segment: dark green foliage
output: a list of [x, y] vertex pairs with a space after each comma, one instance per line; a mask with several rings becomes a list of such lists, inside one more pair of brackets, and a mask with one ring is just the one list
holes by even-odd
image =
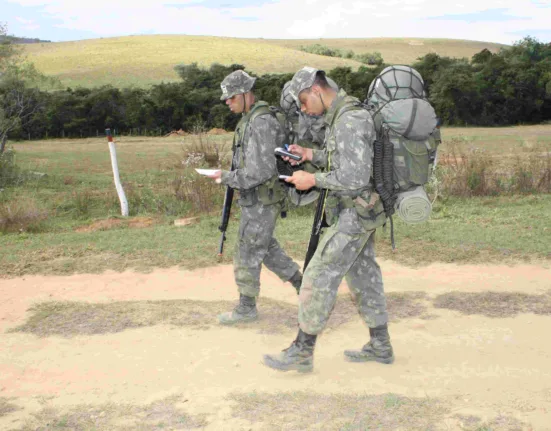
[[[94, 88], [80, 88], [49, 92], [32, 91], [27, 110], [33, 117], [18, 125], [9, 135], [13, 139], [96, 136], [108, 126], [118, 134], [162, 135], [172, 130], [196, 131], [216, 127], [232, 131], [239, 119], [220, 100], [220, 83], [226, 75], [245, 66], [237, 64], [227, 66], [216, 64], [204, 69], [195, 64], [182, 65], [174, 67], [182, 81], [155, 85], [148, 89], [134, 88], [119, 89], [109, 86]], [[485, 50], [473, 56], [472, 60], [443, 57], [433, 53], [425, 55], [412, 65], [424, 78], [428, 97], [445, 124], [489, 126], [535, 123], [551, 120], [551, 46], [526, 37], [514, 45], [495, 54]], [[356, 71], [349, 67], [340, 67], [328, 71], [328, 75], [350, 94], [364, 101], [371, 82], [386, 65], [380, 64], [374, 68], [363, 66]], [[278, 107], [283, 84], [292, 78], [292, 74], [267, 74], [256, 78], [255, 91], [256, 97]], [[11, 84], [4, 80], [0, 89], [6, 102]], [[316, 45], [318, 51], [325, 47]]]

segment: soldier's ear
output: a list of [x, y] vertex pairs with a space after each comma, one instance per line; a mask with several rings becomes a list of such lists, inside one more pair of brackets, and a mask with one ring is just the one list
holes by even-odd
[[321, 87], [319, 85], [315, 84], [311, 86], [311, 93], [312, 91], [315, 95], [319, 95], [321, 91]]

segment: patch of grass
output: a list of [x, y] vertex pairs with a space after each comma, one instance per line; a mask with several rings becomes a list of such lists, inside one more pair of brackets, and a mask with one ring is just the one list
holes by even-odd
[[[386, 294], [387, 304], [387, 308], [390, 320], [394, 322], [404, 319], [413, 318], [427, 319], [432, 317], [427, 312], [426, 294], [423, 292], [391, 292]], [[336, 306], [332, 313], [328, 323], [329, 327], [337, 327], [357, 318], [358, 313], [356, 304], [348, 298], [339, 297]]]
[[395, 233], [397, 250], [393, 252], [390, 247], [389, 234], [390, 229], [381, 229], [377, 246], [377, 252], [379, 256], [412, 265], [430, 261], [462, 263], [497, 262], [511, 263], [528, 262], [551, 258], [551, 251], [549, 247], [551, 240], [551, 195], [540, 195], [491, 197], [449, 198], [435, 205], [429, 222], [416, 225], [409, 225], [402, 222], [399, 217], [395, 217]]
[[476, 416], [468, 415], [470, 416], [462, 415], [455, 415], [454, 417], [460, 421], [461, 430], [466, 431], [522, 431], [527, 429], [527, 425], [524, 423], [513, 417], [500, 415], [490, 421], [482, 422], [482, 419]]
[[10, 402], [10, 400], [2, 397], [0, 397], [0, 417], [6, 416], [11, 413], [20, 409], [18, 407]]
[[426, 398], [424, 399], [404, 397], [396, 394], [372, 395], [354, 395], [336, 394], [326, 395], [309, 392], [299, 392], [270, 394], [255, 392], [247, 394], [234, 393], [229, 398], [235, 402], [233, 415], [245, 419], [265, 430], [298, 430], [315, 429], [366, 430], [370, 429], [393, 430], [401, 429], [414, 430], [433, 430], [449, 411], [449, 407], [443, 402], [437, 399]]
[[502, 154], [498, 157], [484, 147], [478, 147], [472, 142], [467, 142], [466, 147], [464, 139], [452, 138], [443, 150], [436, 171], [436, 176], [439, 186], [439, 192], [444, 196], [495, 196], [511, 194], [546, 193], [551, 192], [551, 143], [541, 143], [523, 148], [521, 153], [518, 148], [508, 154]]
[[183, 408], [186, 401], [177, 395], [143, 406], [125, 404], [85, 405], [78, 405], [68, 409], [61, 409], [48, 407], [33, 415], [22, 427], [13, 431], [35, 431], [39, 430], [58, 431], [64, 430], [79, 431], [141, 431], [175, 429], [195, 429], [202, 428], [207, 425], [205, 418], [201, 416], [192, 416], [186, 413]]
[[[121, 332], [128, 329], [165, 324], [180, 327], [191, 327], [197, 329], [205, 329], [218, 325], [216, 315], [234, 308], [236, 302], [226, 301], [208, 301], [174, 300], [172, 301], [137, 301], [115, 302], [103, 304], [75, 302], [46, 302], [35, 305], [28, 310], [30, 315], [26, 323], [11, 330], [11, 332], [28, 332], [40, 337], [55, 336], [71, 337], [78, 335], [92, 335]], [[257, 330], [264, 333], [280, 333], [296, 328], [297, 316], [297, 307], [283, 302], [262, 298], [259, 302], [260, 315], [257, 321], [238, 326]]]
[[[147, 271], [155, 267], [179, 266], [190, 269], [219, 264], [217, 253], [219, 216], [221, 209], [224, 189], [193, 173], [193, 167], [183, 165], [185, 148], [199, 149], [227, 163], [229, 154], [224, 152], [232, 135], [208, 136], [209, 148], [201, 149], [200, 137], [170, 138], [140, 138], [124, 137], [116, 139], [119, 167], [129, 202], [130, 216], [151, 217], [156, 221], [150, 228], [129, 231], [125, 224], [107, 232], [78, 229], [114, 217], [120, 217], [120, 207], [113, 182], [110, 162], [104, 139], [34, 141], [14, 144], [19, 165], [25, 171], [39, 171], [48, 174], [43, 178], [28, 179], [23, 183], [0, 192], [0, 205], [12, 205], [31, 200], [37, 208], [44, 209], [50, 216], [41, 222], [39, 236], [28, 233], [0, 235], [2, 277], [41, 273], [46, 274], [95, 273], [110, 269]], [[537, 262], [551, 259], [551, 194], [461, 198], [438, 196], [430, 222], [418, 225], [407, 225], [395, 216], [396, 251], [390, 250], [389, 229], [378, 231], [377, 252], [379, 256], [413, 266], [439, 262], [468, 263], [498, 263]], [[519, 142], [529, 141], [528, 147], [549, 136], [550, 126], [530, 126], [526, 127], [491, 129], [454, 129], [446, 131], [451, 137], [468, 138], [461, 143], [465, 148], [480, 143], [490, 153], [497, 155], [520, 148]], [[287, 218], [277, 223], [276, 236], [285, 250], [296, 259], [303, 261], [309, 237], [314, 210], [312, 206], [289, 209]], [[238, 206], [234, 205], [223, 264], [231, 262], [239, 214]], [[180, 229], [171, 225], [174, 219], [201, 213], [200, 224]], [[204, 181], [206, 190], [202, 191], [193, 181]]]
[[[81, 335], [92, 335], [121, 332], [128, 329], [165, 324], [180, 327], [191, 327], [195, 329], [207, 329], [218, 324], [215, 315], [235, 308], [236, 301], [224, 301], [165, 300], [167, 301], [127, 301], [104, 303], [66, 302], [45, 302], [34, 305], [27, 312], [31, 314], [23, 325], [13, 328], [9, 332], [26, 332], [41, 337], [55, 336], [70, 337]], [[294, 330], [297, 324], [298, 306], [267, 298], [260, 298], [258, 302], [259, 317], [257, 321], [235, 326], [257, 330], [261, 333], [283, 333]], [[405, 318], [423, 317], [427, 307], [420, 302], [425, 296], [420, 292], [391, 293], [387, 296], [389, 312], [393, 321]], [[356, 318], [357, 312], [355, 305], [347, 298], [339, 298], [328, 324], [328, 328], [336, 328]]]
[[470, 292], [451, 292], [437, 296], [433, 302], [434, 307], [448, 309], [458, 311], [466, 315], [479, 314], [489, 317], [498, 318], [513, 317], [522, 313], [532, 313], [540, 315], [551, 315], [551, 290], [547, 294], [537, 295], [533, 295], [516, 292], [482, 292], [478, 293]]

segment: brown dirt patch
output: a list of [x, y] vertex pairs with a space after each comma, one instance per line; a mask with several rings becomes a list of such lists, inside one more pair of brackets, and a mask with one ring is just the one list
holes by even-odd
[[59, 409], [48, 407], [32, 415], [21, 428], [13, 431], [62, 430], [81, 430], [110, 431], [114, 430], [135, 431], [178, 429], [192, 429], [203, 428], [206, 424], [205, 419], [199, 415], [195, 417], [187, 414], [182, 408], [188, 400], [175, 396], [143, 406], [123, 404], [87, 405], [78, 405], [69, 409]]
[[6, 416], [11, 413], [18, 410], [20, 409], [15, 405], [10, 403], [8, 399], [0, 397], [0, 417]]
[[519, 314], [526, 313], [532, 313], [540, 315], [551, 315], [551, 291], [540, 295], [515, 292], [495, 292], [451, 292], [440, 295], [434, 299], [433, 303], [434, 307], [455, 310], [467, 315], [479, 314], [495, 318], [513, 317]]
[[152, 226], [155, 222], [155, 219], [151, 217], [135, 217], [131, 218], [124, 219], [120, 218], [111, 218], [102, 220], [98, 220], [88, 225], [79, 227], [74, 230], [77, 232], [92, 232], [109, 230], [111, 229], [124, 227], [131, 228], [143, 228]]
[[[347, 430], [365, 430], [370, 429], [393, 430], [435, 430], [437, 424], [443, 420], [450, 409], [444, 402], [437, 399], [425, 398], [409, 398], [393, 394], [373, 395], [350, 395], [338, 394], [328, 395], [303, 392], [268, 394], [254, 392], [250, 394], [231, 394], [230, 399], [236, 402], [233, 414], [237, 417], [243, 418], [255, 424], [262, 423], [261, 429], [268, 430], [334, 429]], [[278, 418], [278, 424], [273, 424], [274, 418]], [[280, 426], [284, 423], [285, 427]]]
[[223, 129], [219, 128], [211, 128], [207, 133], [207, 134], [212, 135], [218, 135], [227, 134], [228, 132]]

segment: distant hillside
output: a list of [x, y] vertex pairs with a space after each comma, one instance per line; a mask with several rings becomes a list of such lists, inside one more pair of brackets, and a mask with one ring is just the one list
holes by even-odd
[[215, 62], [228, 65], [235, 63], [244, 64], [248, 70], [260, 74], [271, 73], [294, 72], [305, 64], [328, 70], [338, 66], [349, 66], [356, 70], [362, 63], [351, 60], [309, 54], [298, 50], [299, 46], [318, 43], [333, 47], [353, 50], [357, 53], [379, 51], [387, 63], [410, 63], [429, 52], [455, 57], [469, 57], [485, 48], [495, 52], [505, 45], [457, 40], [435, 39], [339, 39], [291, 40], [246, 39], [199, 36], [167, 35], [150, 35], [97, 39], [69, 42], [28, 44], [24, 47], [30, 59], [43, 73], [59, 78], [64, 86], [97, 86], [107, 84], [122, 87], [134, 85], [142, 87], [157, 83], [178, 80], [173, 66], [182, 63], [189, 64], [194, 62], [206, 67]]
[[442, 56], [461, 58], [465, 57], [470, 59], [473, 55], [481, 51], [485, 48], [494, 53], [509, 45], [485, 42], [450, 39], [397, 38], [371, 38], [369, 39], [308, 39], [286, 40], [272, 40], [258, 39], [258, 41], [287, 48], [298, 49], [302, 46], [317, 44], [325, 45], [331, 48], [349, 49], [358, 54], [377, 51], [381, 53], [385, 63], [404, 64], [410, 64], [428, 53], [436, 53]]
[[174, 81], [179, 79], [174, 70], [174, 66], [181, 63], [189, 64], [195, 62], [203, 66], [208, 66], [215, 62], [227, 65], [237, 63], [245, 65], [247, 69], [260, 74], [269, 73], [294, 72], [307, 63], [328, 70], [338, 66], [349, 66], [356, 68], [361, 64], [355, 61], [314, 55], [291, 49], [244, 39], [192, 36], [171, 36], [156, 35], [152, 36], [134, 36], [31, 45], [24, 47], [30, 59], [44, 74], [57, 76], [65, 86], [94, 86], [108, 84], [122, 87], [131, 85], [144, 86], [165, 81]]

